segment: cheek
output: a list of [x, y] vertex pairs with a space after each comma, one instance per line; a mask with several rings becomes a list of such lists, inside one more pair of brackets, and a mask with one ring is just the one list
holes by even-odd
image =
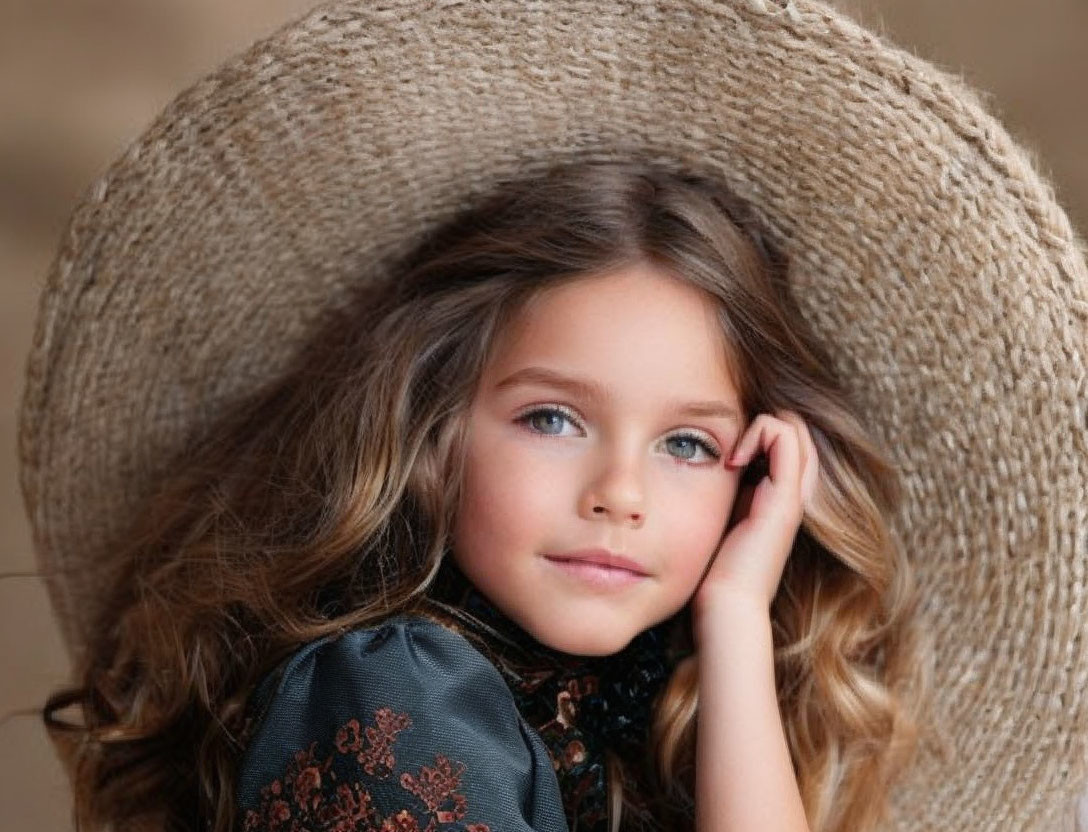
[[482, 553], [492, 552], [497, 556], [504, 551], [508, 553], [515, 547], [538, 546], [548, 527], [548, 518], [557, 517], [560, 488], [553, 471], [516, 442], [502, 441], [502, 437], [480, 437], [480, 441], [470, 444], [467, 450], [460, 510], [458, 514], [456, 535], [458, 544], [463, 550]]
[[723, 538], [735, 493], [735, 485], [731, 480], [716, 477], [694, 488], [689, 480], [686, 488], [670, 489], [657, 510], [666, 512], [668, 530], [666, 534], [672, 552], [684, 554], [673, 557], [676, 578], [684, 583], [697, 581], [716, 552]]

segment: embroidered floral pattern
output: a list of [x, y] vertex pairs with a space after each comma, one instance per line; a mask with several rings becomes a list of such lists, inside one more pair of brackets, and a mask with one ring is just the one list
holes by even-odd
[[[259, 807], [245, 811], [243, 832], [437, 832], [464, 818], [468, 811], [467, 798], [457, 791], [465, 766], [436, 753], [434, 766], [421, 766], [417, 774], [405, 770], [396, 781], [405, 792], [415, 798], [413, 808], [402, 807], [383, 817], [362, 781], [360, 770], [372, 779], [390, 780], [396, 765], [394, 747], [399, 733], [412, 725], [409, 715], [382, 707], [374, 712], [374, 725], [363, 728], [357, 718], [348, 721], [336, 731], [334, 749], [326, 756], [318, 755], [316, 740], [307, 749], [296, 752], [284, 775], [261, 789]], [[490, 832], [489, 826], [481, 822], [464, 825], [465, 832]]]

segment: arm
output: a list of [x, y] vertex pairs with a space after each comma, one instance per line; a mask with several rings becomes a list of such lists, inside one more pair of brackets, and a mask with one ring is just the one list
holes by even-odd
[[695, 620], [699, 670], [699, 702], [696, 751], [696, 832], [809, 832], [780, 717], [775, 686], [770, 618], [767, 609], [744, 598], [726, 598], [724, 593]]
[[699, 706], [696, 739], [696, 832], [810, 832], [781, 721], [775, 683], [770, 608], [805, 510], [810, 506], [818, 481], [818, 454], [804, 421], [793, 411], [779, 411], [777, 417], [762, 413], [753, 420], [724, 465], [732, 470], [746, 465], [757, 450], [763, 449], [769, 460], [769, 473], [754, 487], [740, 486], [724, 539], [692, 601], [694, 637], [697, 649]]

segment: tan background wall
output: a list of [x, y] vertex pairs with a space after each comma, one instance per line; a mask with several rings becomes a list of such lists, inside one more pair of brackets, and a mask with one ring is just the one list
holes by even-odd
[[[220, 61], [312, 5], [312, 0], [0, 0], [0, 572], [27, 573], [35, 566], [16, 476], [15, 419], [40, 287], [69, 212], [81, 192], [179, 90]], [[960, 73], [992, 95], [991, 104], [1017, 138], [1035, 151], [1056, 184], [1058, 196], [1083, 234], [1088, 225], [1088, 167], [1082, 147], [1088, 127], [1088, 48], [1088, 4], [1081, 0], [840, 0], [840, 5], [919, 54]], [[0, 714], [39, 704], [51, 687], [63, 681], [68, 667], [42, 586], [32, 577], [10, 577], [0, 582]], [[70, 830], [68, 786], [36, 717], [16, 714], [0, 724], [0, 830]]]

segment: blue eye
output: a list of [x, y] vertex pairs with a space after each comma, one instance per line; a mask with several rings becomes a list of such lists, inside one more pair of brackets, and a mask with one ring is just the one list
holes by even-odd
[[[534, 409], [520, 416], [516, 421], [519, 423], [528, 425], [533, 428], [534, 432], [552, 436], [560, 435], [562, 421], [567, 421], [577, 425], [577, 420], [566, 410], [554, 407]], [[537, 417], [550, 417], [549, 423], [553, 426], [558, 426], [560, 430], [553, 431], [546, 429], [537, 431], [536, 426], [542, 424], [543, 420], [537, 421]]]
[[691, 448], [691, 453], [682, 455], [677, 459], [690, 460], [700, 448], [713, 460], [718, 460], [721, 455], [713, 446], [696, 435], [688, 433], [679, 433], [668, 437], [666, 441], [672, 441], [676, 442], [687, 443], [687, 447]]
[[[562, 436], [562, 424], [567, 421], [580, 428], [580, 424], [573, 413], [564, 408], [552, 406], [536, 408], [521, 415], [515, 421], [526, 426], [534, 433], [546, 436]], [[699, 450], [703, 451], [710, 460], [718, 461], [722, 454], [711, 444], [698, 435], [690, 432], [680, 432], [666, 438], [666, 444], [673, 443], [681, 449], [679, 454], [674, 457], [679, 463], [692, 462]], [[698, 460], [691, 464], [699, 464]]]

